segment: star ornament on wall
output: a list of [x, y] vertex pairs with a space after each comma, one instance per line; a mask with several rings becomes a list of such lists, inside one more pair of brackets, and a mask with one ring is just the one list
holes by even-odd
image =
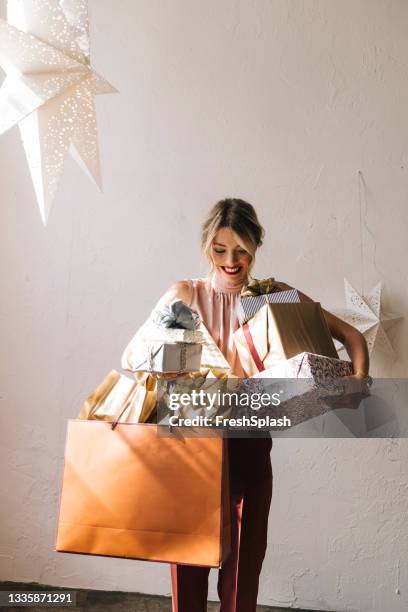
[[0, 64], [6, 73], [6, 78], [0, 90], [0, 135], [18, 123], [43, 223], [46, 224], [62, 173], [66, 154], [68, 150], [101, 190], [102, 185], [98, 147], [95, 104], [94, 95], [117, 92], [114, 88], [90, 67], [88, 4], [86, 0], [7, 0], [7, 21], [0, 19]]
[[[344, 279], [346, 303], [346, 309], [334, 311], [335, 315], [358, 329], [364, 336], [366, 340], [370, 357], [375, 348], [381, 350], [395, 358], [395, 352], [387, 335], [387, 332], [390, 326], [402, 317], [393, 313], [385, 312], [382, 308], [381, 300], [382, 296], [382, 280], [365, 296], [361, 296], [346, 279]], [[344, 348], [342, 344], [336, 341], [336, 348]]]

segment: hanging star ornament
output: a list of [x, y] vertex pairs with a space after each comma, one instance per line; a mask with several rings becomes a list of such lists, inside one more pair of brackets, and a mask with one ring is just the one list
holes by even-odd
[[117, 92], [111, 85], [90, 67], [88, 4], [86, 0], [7, 0], [7, 21], [0, 19], [0, 64], [6, 73], [6, 78], [0, 90], [0, 135], [18, 123], [43, 223], [46, 225], [62, 172], [66, 154], [68, 150], [101, 190], [102, 186], [98, 146], [95, 104], [95, 95]]
[[[369, 355], [373, 353], [374, 349], [378, 349], [385, 352], [389, 355], [395, 357], [395, 353], [387, 334], [389, 327], [397, 320], [401, 319], [401, 316], [388, 312], [383, 311], [381, 303], [382, 293], [382, 280], [365, 296], [361, 296], [345, 278], [344, 280], [346, 303], [346, 309], [335, 311], [334, 312], [338, 317], [355, 327], [364, 335], [367, 343]], [[344, 348], [342, 344], [336, 341], [336, 348]]]

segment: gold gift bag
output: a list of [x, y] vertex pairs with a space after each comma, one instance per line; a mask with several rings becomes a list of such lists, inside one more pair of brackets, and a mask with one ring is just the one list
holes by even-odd
[[157, 398], [157, 379], [149, 373], [135, 373], [135, 379], [130, 379], [113, 369], [87, 399], [82, 406], [78, 416], [79, 419], [112, 421], [119, 422], [139, 423], [146, 422], [154, 410]]

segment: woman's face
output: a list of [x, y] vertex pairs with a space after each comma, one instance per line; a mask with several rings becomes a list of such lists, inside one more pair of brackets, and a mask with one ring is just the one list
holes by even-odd
[[251, 259], [251, 255], [241, 246], [237, 242], [234, 232], [229, 228], [221, 228], [217, 233], [213, 241], [211, 249], [211, 255], [215, 272], [232, 284], [236, 284], [240, 281], [246, 281], [248, 276]]

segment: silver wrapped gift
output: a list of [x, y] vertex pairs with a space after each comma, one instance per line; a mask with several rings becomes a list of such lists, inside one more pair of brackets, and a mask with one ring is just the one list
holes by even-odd
[[132, 358], [134, 364], [133, 371], [144, 371], [162, 373], [174, 373], [199, 371], [201, 362], [202, 344], [195, 343], [179, 342], [172, 343], [161, 341], [140, 341], [135, 348], [134, 346]]
[[[198, 371], [202, 368], [209, 368], [230, 372], [230, 366], [214, 340], [197, 314], [192, 311], [190, 307], [180, 300], [175, 300], [159, 310], [153, 310], [149, 318], [139, 329], [126, 348], [122, 356], [122, 368], [129, 371], [176, 372], [185, 372]], [[176, 346], [183, 344], [190, 345], [182, 348]]]

